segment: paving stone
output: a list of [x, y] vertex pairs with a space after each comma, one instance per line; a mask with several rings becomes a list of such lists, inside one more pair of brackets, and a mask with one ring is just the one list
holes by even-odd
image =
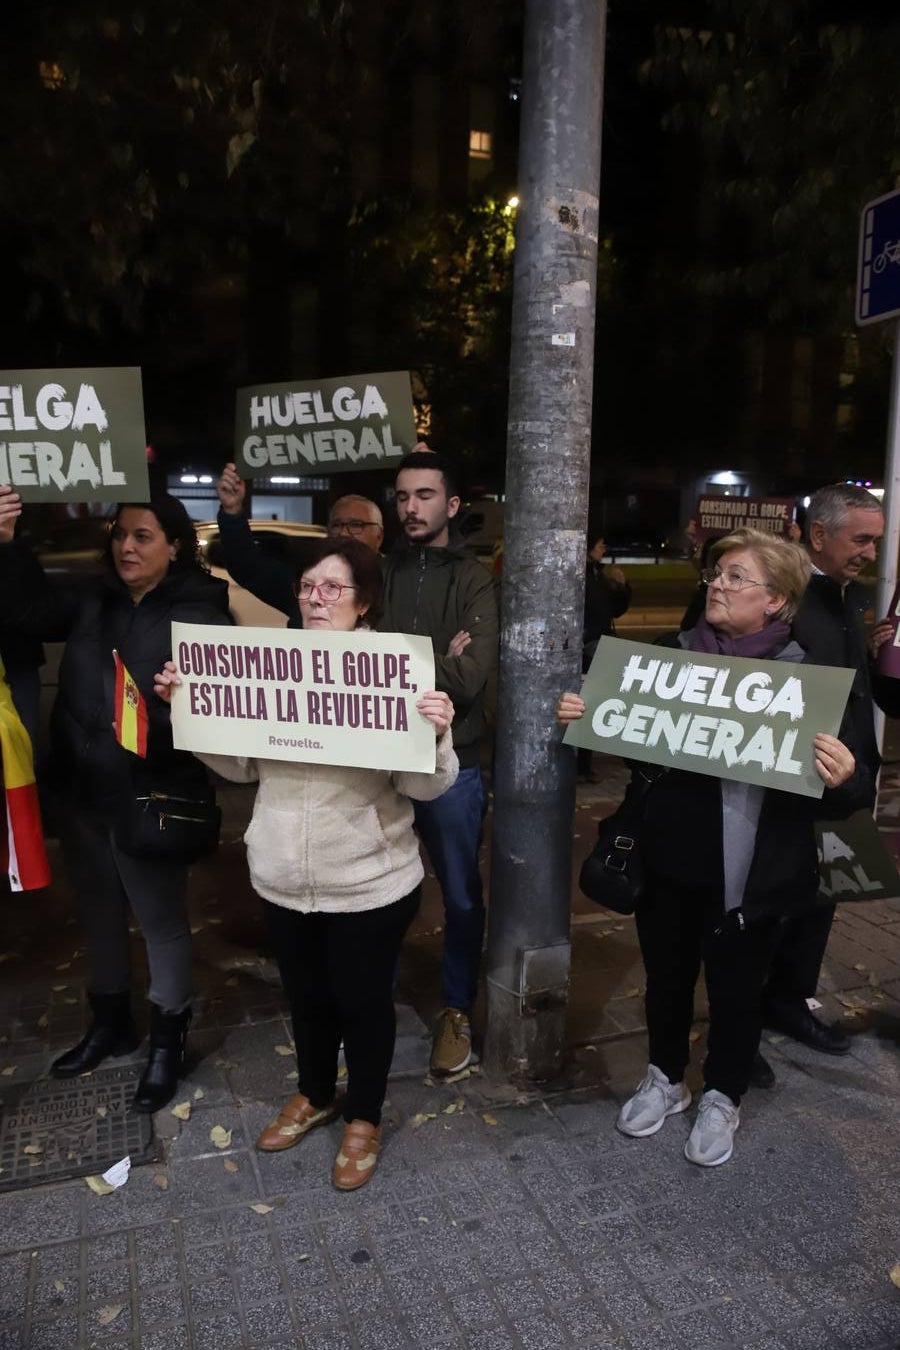
[[141, 1288], [139, 1292], [139, 1314], [142, 1327], [172, 1320], [176, 1318], [183, 1319], [185, 1309], [181, 1286], [174, 1284], [155, 1288]]
[[297, 1345], [296, 1337], [287, 1302], [278, 1300], [273, 1300], [264, 1304], [244, 1309], [245, 1317], [250, 1341], [265, 1344], [286, 1344]]
[[525, 1320], [517, 1319], [512, 1323], [524, 1350], [559, 1350], [568, 1344], [560, 1323], [548, 1315], [538, 1315]]
[[686, 1344], [669, 1325], [663, 1322], [653, 1322], [625, 1333], [624, 1343], [628, 1350], [686, 1350]]
[[243, 1342], [240, 1320], [236, 1312], [223, 1310], [211, 1315], [194, 1318], [194, 1344], [197, 1350], [236, 1350]]
[[78, 1343], [79, 1320], [77, 1316], [68, 1315], [53, 1320], [35, 1319], [32, 1325], [28, 1344], [31, 1350], [72, 1350]]
[[141, 1335], [140, 1342], [140, 1350], [191, 1350], [190, 1336], [186, 1328], [175, 1323], [165, 1328], [161, 1327], [144, 1330]]
[[484, 1288], [474, 1288], [463, 1294], [454, 1294], [449, 1297], [448, 1302], [455, 1317], [464, 1330], [490, 1325], [501, 1320], [501, 1309]]

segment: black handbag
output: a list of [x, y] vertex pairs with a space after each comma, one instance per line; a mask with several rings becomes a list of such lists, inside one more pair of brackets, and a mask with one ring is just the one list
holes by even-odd
[[622, 802], [612, 815], [599, 822], [597, 843], [582, 865], [579, 880], [581, 892], [594, 902], [620, 914], [632, 914], [643, 892], [644, 874], [639, 845], [647, 798], [651, 788], [667, 769], [644, 765], [635, 768]]
[[131, 857], [157, 859], [190, 864], [218, 848], [222, 815], [217, 805], [213, 788], [209, 787], [205, 794], [188, 797], [152, 790], [129, 799], [114, 824], [113, 839], [116, 846]]

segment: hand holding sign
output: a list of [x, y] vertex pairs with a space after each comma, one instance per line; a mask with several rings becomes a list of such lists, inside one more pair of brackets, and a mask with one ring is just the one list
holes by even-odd
[[223, 510], [229, 515], [240, 515], [243, 510], [246, 494], [246, 483], [239, 475], [233, 462], [228, 462], [224, 467], [221, 475], [216, 484], [216, 490]]
[[0, 543], [10, 543], [14, 536], [17, 521], [21, 514], [22, 506], [20, 497], [8, 486], [0, 484]]
[[848, 748], [837, 738], [825, 733], [817, 733], [813, 739], [816, 769], [827, 788], [835, 788], [840, 786], [851, 778], [855, 770], [855, 758]]

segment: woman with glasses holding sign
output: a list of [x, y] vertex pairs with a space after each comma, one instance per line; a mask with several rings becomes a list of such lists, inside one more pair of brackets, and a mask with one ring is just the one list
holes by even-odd
[[[818, 734], [814, 740], [816, 769], [826, 788], [822, 800], [674, 768], [661, 771], [645, 797], [640, 846], [646, 886], [635, 908], [636, 925], [647, 978], [646, 1003], [650, 1060], [645, 1078], [618, 1114], [617, 1129], [635, 1138], [656, 1134], [668, 1117], [689, 1109], [692, 1095], [685, 1084], [696, 983], [702, 964], [708, 991], [710, 1018], [703, 1096], [684, 1151], [688, 1160], [703, 1166], [721, 1165], [732, 1156], [734, 1136], [762, 1030], [763, 986], [782, 918], [815, 904], [818, 885], [814, 816], [834, 819], [851, 814], [865, 788], [850, 749], [832, 735]], [[703, 579], [707, 584], [705, 610], [691, 630], [659, 639], [660, 643], [699, 653], [796, 663], [805, 660], [802, 648], [792, 639], [791, 624], [811, 573], [805, 551], [781, 538], [742, 528], [716, 543]], [[580, 696], [566, 692], [557, 703], [557, 719], [565, 724], [582, 716], [586, 707]]]
[[[246, 841], [251, 882], [264, 901], [268, 928], [290, 1005], [298, 1066], [298, 1091], [256, 1140], [259, 1150], [276, 1153], [296, 1145], [308, 1131], [343, 1115], [344, 1135], [332, 1171], [332, 1183], [340, 1190], [354, 1190], [368, 1181], [377, 1162], [381, 1140], [381, 1114], [396, 1035], [393, 980], [402, 940], [417, 910], [423, 874], [410, 799], [433, 800], [454, 784], [458, 769], [450, 729], [454, 709], [446, 693], [428, 691], [416, 701], [417, 711], [433, 725], [438, 742], [434, 774], [381, 770], [314, 763], [201, 755], [202, 761], [230, 780], [260, 782]], [[381, 572], [376, 552], [358, 541], [333, 538], [321, 541], [295, 587], [304, 630], [343, 632], [374, 625], [382, 599]], [[168, 701], [180, 677], [171, 661], [157, 677], [156, 692]], [[343, 1040], [348, 1086], [342, 1102], [335, 1097], [339, 1046]]]

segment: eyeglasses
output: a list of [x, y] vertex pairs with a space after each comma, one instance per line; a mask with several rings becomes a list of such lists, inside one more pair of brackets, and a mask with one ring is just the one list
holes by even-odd
[[355, 585], [338, 583], [334, 581], [327, 580], [319, 584], [315, 584], [305, 580], [301, 580], [293, 584], [293, 591], [296, 598], [302, 601], [311, 601], [316, 594], [322, 604], [331, 605], [338, 603], [345, 591], [358, 589]]
[[760, 582], [747, 577], [736, 568], [730, 568], [724, 571], [718, 567], [703, 569], [700, 574], [702, 581], [709, 586], [715, 581], [719, 581], [724, 589], [738, 592], [747, 586], [761, 586], [771, 589], [770, 583]]
[[346, 533], [354, 537], [360, 535], [366, 528], [378, 528], [377, 522], [369, 520], [349, 519], [331, 519], [328, 525], [328, 531], [333, 535]]

